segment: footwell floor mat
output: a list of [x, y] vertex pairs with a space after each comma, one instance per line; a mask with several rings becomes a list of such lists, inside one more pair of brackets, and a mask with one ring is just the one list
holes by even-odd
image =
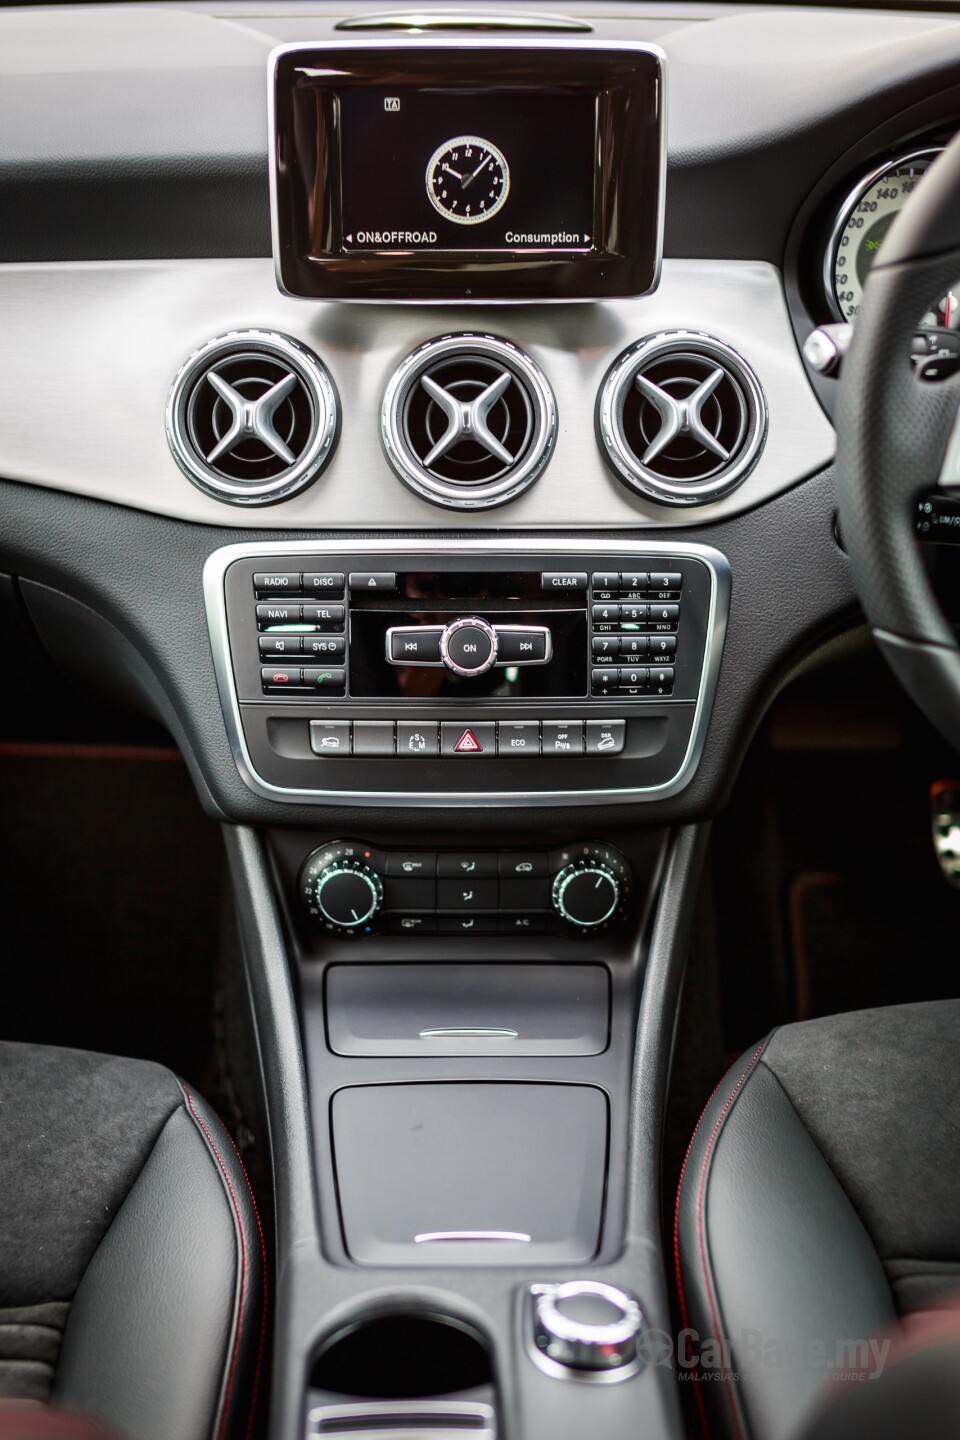
[[162, 748], [0, 744], [0, 861], [4, 978], [0, 1033], [5, 1038], [87, 1048], [162, 1061], [201, 1087], [210, 1069], [223, 857], [218, 825], [203, 814], [179, 752]]

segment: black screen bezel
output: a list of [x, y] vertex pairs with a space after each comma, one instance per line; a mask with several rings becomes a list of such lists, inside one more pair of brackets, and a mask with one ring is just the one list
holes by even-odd
[[[275, 54], [272, 89], [271, 171], [275, 260], [280, 288], [293, 297], [320, 300], [564, 300], [635, 296], [650, 292], [658, 282], [661, 256], [664, 170], [664, 102], [662, 58], [655, 48], [642, 45], [588, 46], [575, 42], [487, 42], [471, 44], [437, 40], [285, 47]], [[589, 93], [598, 97], [595, 247], [587, 252], [462, 250], [454, 252], [390, 251], [344, 254], [339, 248], [340, 178], [335, 126], [317, 126], [316, 118], [339, 90], [388, 87], [400, 90], [412, 87]]]

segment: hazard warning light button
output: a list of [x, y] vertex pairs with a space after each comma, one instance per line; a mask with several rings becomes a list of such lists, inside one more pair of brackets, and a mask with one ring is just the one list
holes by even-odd
[[443, 722], [441, 726], [441, 755], [446, 756], [455, 756], [459, 758], [479, 758], [496, 755], [496, 727], [494, 722]]

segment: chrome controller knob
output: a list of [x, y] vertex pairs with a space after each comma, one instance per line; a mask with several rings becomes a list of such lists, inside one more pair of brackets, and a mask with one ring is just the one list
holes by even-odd
[[491, 668], [496, 662], [498, 649], [498, 638], [495, 630], [485, 621], [479, 618], [459, 618], [448, 625], [440, 637], [440, 653], [444, 665], [455, 674], [465, 677], [479, 676]]
[[532, 1286], [534, 1352], [539, 1363], [550, 1362], [561, 1371], [579, 1372], [585, 1378], [624, 1378], [640, 1365], [639, 1344], [642, 1331], [642, 1315], [637, 1301], [625, 1292], [601, 1282], [571, 1281], [557, 1285]]
[[561, 918], [583, 929], [589, 929], [606, 923], [617, 911], [621, 897], [620, 881], [612, 869], [601, 861], [582, 859], [567, 865], [555, 878], [552, 889], [552, 901], [554, 908]]

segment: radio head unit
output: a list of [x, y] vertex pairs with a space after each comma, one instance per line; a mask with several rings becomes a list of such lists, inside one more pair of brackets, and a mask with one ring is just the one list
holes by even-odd
[[651, 46], [496, 41], [468, 44], [428, 40], [282, 48], [273, 55], [271, 173], [275, 259], [280, 287], [291, 296], [319, 299], [582, 299], [645, 294], [657, 284], [661, 252], [664, 168], [662, 56]]
[[204, 585], [212, 648], [232, 748], [246, 783], [261, 795], [294, 803], [305, 799], [355, 805], [559, 805], [673, 795], [687, 783], [700, 756], [718, 671], [729, 597], [729, 570], [722, 554], [700, 545], [560, 540], [533, 551], [524, 540], [501, 536], [496, 549], [471, 540], [261, 542], [215, 551], [205, 566]]

